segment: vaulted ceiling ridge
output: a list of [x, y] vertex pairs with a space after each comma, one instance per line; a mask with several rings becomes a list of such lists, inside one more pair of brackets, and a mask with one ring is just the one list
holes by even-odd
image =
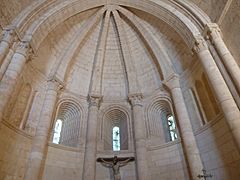
[[[52, 29], [65, 20], [70, 17], [76, 14], [89, 9], [94, 8], [108, 4], [115, 4], [138, 9], [149, 13], [161, 19], [167, 23], [179, 33], [183, 38], [191, 49], [195, 41], [194, 36], [201, 34], [201, 30], [193, 23], [193, 20], [186, 16], [179, 8], [175, 8], [172, 4], [167, 3], [163, 1], [158, 1], [152, 0], [148, 1], [128, 0], [109, 0], [111, 1], [101, 0], [84, 1], [74, 0], [70, 0], [68, 1], [49, 1], [54, 3], [51, 9], [44, 8], [37, 13], [36, 14], [32, 13], [38, 7], [38, 3], [29, 14], [24, 16], [21, 14], [19, 15], [19, 22], [25, 22], [17, 24], [20, 26], [28, 26], [28, 28], [25, 32], [23, 39], [30, 39], [34, 49], [38, 49], [39, 46], [43, 40]], [[29, 15], [32, 19], [36, 19], [33, 21], [29, 21]], [[39, 6], [43, 6], [45, 4], [40, 3]], [[22, 29], [22, 27], [15, 27], [18, 29]], [[46, 9], [44, 14], [44, 9]]]
[[141, 90], [140, 89], [140, 88], [137, 76], [136, 69], [136, 68], [133, 62], [132, 61], [132, 56], [129, 48], [128, 41], [126, 37], [126, 33], [123, 25], [122, 20], [119, 15], [119, 14], [115, 9], [113, 12], [113, 16], [116, 24], [116, 28], [117, 30], [120, 43], [122, 55], [123, 55], [123, 59], [125, 67], [124, 66], [127, 75], [128, 85], [128, 93], [136, 93]]
[[93, 94], [102, 95], [102, 90], [103, 72], [104, 64], [106, 49], [106, 44], [109, 27], [110, 19], [110, 12], [108, 9], [107, 11], [104, 18], [103, 17], [102, 28], [100, 32], [97, 50], [96, 49], [95, 56], [95, 60], [94, 62], [92, 74], [91, 81], [89, 89], [91, 91], [88, 93]]
[[[90, 32], [94, 27], [100, 20], [102, 16], [106, 9], [105, 8], [101, 8], [98, 12], [90, 17], [90, 19], [86, 20], [85, 24], [82, 26], [81, 27], [79, 31], [77, 32], [72, 40], [72, 42], [70, 42], [70, 46], [64, 51], [62, 55], [56, 63], [50, 74], [50, 76], [57, 76], [58, 78], [59, 79], [64, 82], [65, 81], [67, 77], [67, 73], [66, 72], [72, 67], [69, 67], [73, 64], [74, 56], [76, 52], [79, 47], [83, 42], [87, 35], [89, 36], [90, 34]], [[66, 66], [64, 66], [64, 69], [60, 69], [60, 67], [62, 64], [66, 64]]]
[[[154, 56], [157, 60], [157, 62], [154, 62], [155, 66], [157, 69], [161, 80], [165, 79], [166, 78], [173, 73], [173, 68], [171, 62], [171, 61], [168, 55], [165, 51], [164, 45], [160, 42], [159, 43], [154, 39], [152, 34], [147, 30], [141, 22], [138, 17], [131, 12], [124, 8], [120, 7], [118, 7], [118, 9], [136, 28], [144, 39], [144, 40], [148, 45], [150, 47], [154, 54]], [[164, 62], [163, 60], [164, 58]]]

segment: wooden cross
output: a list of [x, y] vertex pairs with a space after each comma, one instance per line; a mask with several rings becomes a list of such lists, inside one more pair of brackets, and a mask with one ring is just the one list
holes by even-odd
[[207, 174], [205, 169], [202, 170], [203, 174], [203, 175], [198, 174], [200, 175], [196, 176], [200, 179], [200, 178], [204, 178], [204, 180], [207, 180], [207, 178], [212, 178], [214, 176], [210, 174]]

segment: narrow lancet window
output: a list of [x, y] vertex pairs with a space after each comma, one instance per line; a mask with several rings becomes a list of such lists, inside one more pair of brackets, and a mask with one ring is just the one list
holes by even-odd
[[58, 119], [55, 124], [54, 133], [53, 139], [53, 143], [58, 144], [60, 143], [60, 138], [62, 127], [62, 120]]
[[170, 117], [169, 115], [167, 119], [168, 121], [168, 126], [170, 138], [170, 141], [173, 141], [177, 139], [178, 137], [177, 133], [176, 126], [174, 119], [172, 115], [170, 115]]
[[119, 127], [115, 126], [114, 128], [113, 126], [112, 133], [112, 137], [113, 137], [112, 139], [113, 143], [112, 141], [113, 145], [113, 151], [120, 151], [120, 131]]

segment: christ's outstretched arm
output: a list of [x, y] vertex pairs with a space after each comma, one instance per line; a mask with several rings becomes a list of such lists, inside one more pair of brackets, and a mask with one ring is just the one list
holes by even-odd
[[132, 160], [132, 158], [129, 158], [123, 161], [118, 162], [118, 163], [120, 167], [125, 166], [128, 162]]
[[101, 164], [105, 166], [106, 167], [113, 167], [113, 163], [111, 162], [105, 161], [102, 157], [101, 160]]

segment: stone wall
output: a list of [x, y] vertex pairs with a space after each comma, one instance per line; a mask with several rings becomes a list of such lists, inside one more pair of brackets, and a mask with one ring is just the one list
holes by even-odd
[[221, 112], [212, 119], [203, 123], [203, 118], [200, 114], [201, 112], [204, 113], [204, 111], [200, 108], [198, 111], [196, 103], [198, 100], [193, 101], [193, 97], [190, 92], [190, 87], [194, 86], [195, 79], [202, 73], [202, 68], [197, 62], [188, 76], [183, 76], [182, 83], [183, 81], [183, 93], [185, 98], [185, 102], [188, 109], [189, 116], [191, 120], [192, 125], [203, 164], [203, 165], [207, 172], [213, 175], [213, 179], [219, 180], [220, 179], [230, 179], [237, 180], [240, 176], [239, 171], [240, 159], [240, 155], [238, 151], [231, 132], [229, 127]]
[[216, 119], [203, 127], [196, 132], [196, 138], [199, 149], [201, 156], [203, 162], [206, 170], [213, 175], [213, 179], [228, 179], [235, 180], [239, 179], [240, 175], [239, 169], [240, 163], [240, 156], [233, 139], [228, 126], [226, 122], [222, 116], [221, 116]]
[[220, 17], [225, 5], [227, 1], [228, 0], [189, 0], [192, 1], [194, 3], [204, 11], [210, 18], [213, 22], [216, 22], [219, 18]]
[[240, 43], [240, 37], [239, 33], [240, 25], [240, 1], [238, 0], [233, 0], [226, 15], [223, 20], [222, 24], [220, 24], [220, 28], [221, 28], [223, 34], [223, 38], [230, 51], [239, 65], [240, 67], [240, 53], [239, 49]]
[[[74, 148], [58, 145], [57, 145], [50, 143], [48, 147], [48, 153], [47, 158], [45, 163], [45, 167], [43, 176], [43, 180], [51, 180], [55, 179], [60, 180], [71, 180], [82, 179], [82, 175], [84, 158], [84, 150], [81, 148]], [[134, 180], [136, 179], [135, 170], [135, 164], [136, 163], [132, 162], [125, 166], [120, 169], [121, 177], [125, 180]], [[96, 163], [96, 179], [102, 180], [105, 179], [110, 179], [110, 174], [112, 174], [111, 170], [103, 166], [99, 163]], [[107, 155], [106, 152], [102, 153], [100, 152], [97, 157], [113, 157], [114, 155], [113, 153], [108, 151]], [[133, 153], [124, 152], [120, 155], [123, 156], [133, 156]]]
[[53, 179], [60, 180], [73, 180], [80, 179], [82, 178], [82, 174], [84, 157], [84, 153], [80, 150], [76, 148], [72, 148], [64, 146], [59, 145], [49, 144], [48, 149], [47, 157], [46, 159], [44, 172], [43, 176], [43, 180], [55, 180]]
[[148, 163], [149, 173], [151, 176], [151, 180], [164, 179], [172, 179], [187, 180], [188, 178], [185, 162], [182, 150], [181, 143], [180, 144], [178, 140], [173, 142], [167, 143], [157, 147], [150, 147], [148, 153]]
[[29, 152], [31, 148], [31, 137], [7, 123], [8, 122], [3, 122], [0, 126], [0, 179], [3, 180], [9, 180], [7, 179], [16, 180], [22, 180], [24, 176], [25, 171], [28, 159]]
[[5, 26], [11, 23], [17, 15], [19, 15], [20, 12], [29, 5], [31, 4], [32, 0], [23, 0], [19, 1], [11, 0], [1, 0], [0, 11], [0, 20], [1, 20], [0, 24], [4, 26]]
[[[146, 32], [153, 35], [153, 39], [166, 45], [167, 53], [172, 61], [174, 68], [183, 78], [183, 91], [202, 160], [207, 171], [213, 175], [213, 179], [239, 179], [240, 154], [236, 147], [232, 134], [221, 113], [210, 121], [201, 122], [201, 118], [197, 110], [202, 108], [197, 106], [191, 100], [190, 88], [189, 84], [194, 83], [194, 77], [202, 73], [202, 69], [193, 65], [195, 60], [175, 32], [170, 30], [169, 26], [150, 15], [144, 17], [146, 13], [129, 8], [139, 18], [139, 22], [146, 28]], [[79, 46], [76, 54], [68, 61], [63, 58], [67, 48], [72, 43], [76, 34], [81, 32], [81, 27], [88, 21], [94, 9], [72, 17], [57, 26], [42, 43], [35, 56], [28, 64], [41, 75], [43, 81], [47, 80], [47, 76], [53, 72], [57, 66], [58, 59], [63, 59], [64, 63], [60, 64], [59, 73], [65, 75], [66, 91], [78, 98], [83, 95], [85, 100], [89, 93], [92, 72], [96, 55], [96, 50], [99, 44], [99, 35], [101, 31], [101, 21], [90, 32]], [[112, 16], [105, 49], [105, 58], [101, 86], [104, 99], [118, 101], [124, 99], [124, 103], [128, 96], [128, 88], [127, 69], [122, 56], [125, 49], [121, 47], [118, 30]], [[0, 126], [0, 179], [23, 179], [31, 147], [31, 136], [4, 121]], [[148, 166], [151, 179], [187, 179], [188, 175], [184, 157], [180, 140], [174, 142], [166, 143], [158, 139], [160, 141], [153, 141], [148, 149]], [[83, 145], [79, 148], [72, 148], [54, 144], [49, 143], [43, 178], [45, 180], [57, 179], [61, 180], [70, 179], [82, 179], [84, 153]], [[140, 84], [140, 88], [145, 97], [157, 90], [161, 83], [153, 64], [154, 59], [151, 48], [133, 27], [124, 21], [123, 25], [128, 31], [127, 38], [129, 47], [133, 55], [134, 62], [137, 70], [135, 72]], [[233, 55], [240, 65], [239, 54], [240, 41], [239, 31], [240, 27], [240, 5], [239, 0], [233, 0], [220, 26], [223, 33], [223, 38]], [[19, 2], [3, 0], [0, 9], [0, 23], [1, 29], [9, 24], [32, 0], [26, 0]], [[27, 132], [34, 134], [40, 114], [44, 94], [40, 87], [34, 96], [25, 128]], [[217, 22], [221, 16], [227, 0], [191, 0], [209, 15], [213, 22]], [[7, 109], [18, 113], [12, 115], [10, 119], [15, 120], [18, 114], [24, 114], [22, 107], [27, 105], [27, 93], [22, 94], [10, 93], [14, 97], [22, 97], [15, 105]], [[120, 170], [122, 178], [132, 180], [136, 179], [136, 170], [135, 163], [131, 162]], [[96, 168], [96, 179], [110, 179], [110, 170], [97, 163]], [[121, 151], [118, 155], [134, 156], [132, 144], [127, 153]], [[114, 155], [112, 151], [97, 154], [97, 157]], [[38, 82], [36, 73], [29, 73], [30, 76], [34, 74], [33, 81]], [[190, 71], [199, 71], [195, 74], [191, 72], [187, 74], [186, 69]], [[162, 138], [161, 132], [157, 135]], [[16, 92], [20, 91], [16, 87]], [[22, 115], [19, 120], [23, 119]], [[82, 134], [86, 134], [84, 130]]]

